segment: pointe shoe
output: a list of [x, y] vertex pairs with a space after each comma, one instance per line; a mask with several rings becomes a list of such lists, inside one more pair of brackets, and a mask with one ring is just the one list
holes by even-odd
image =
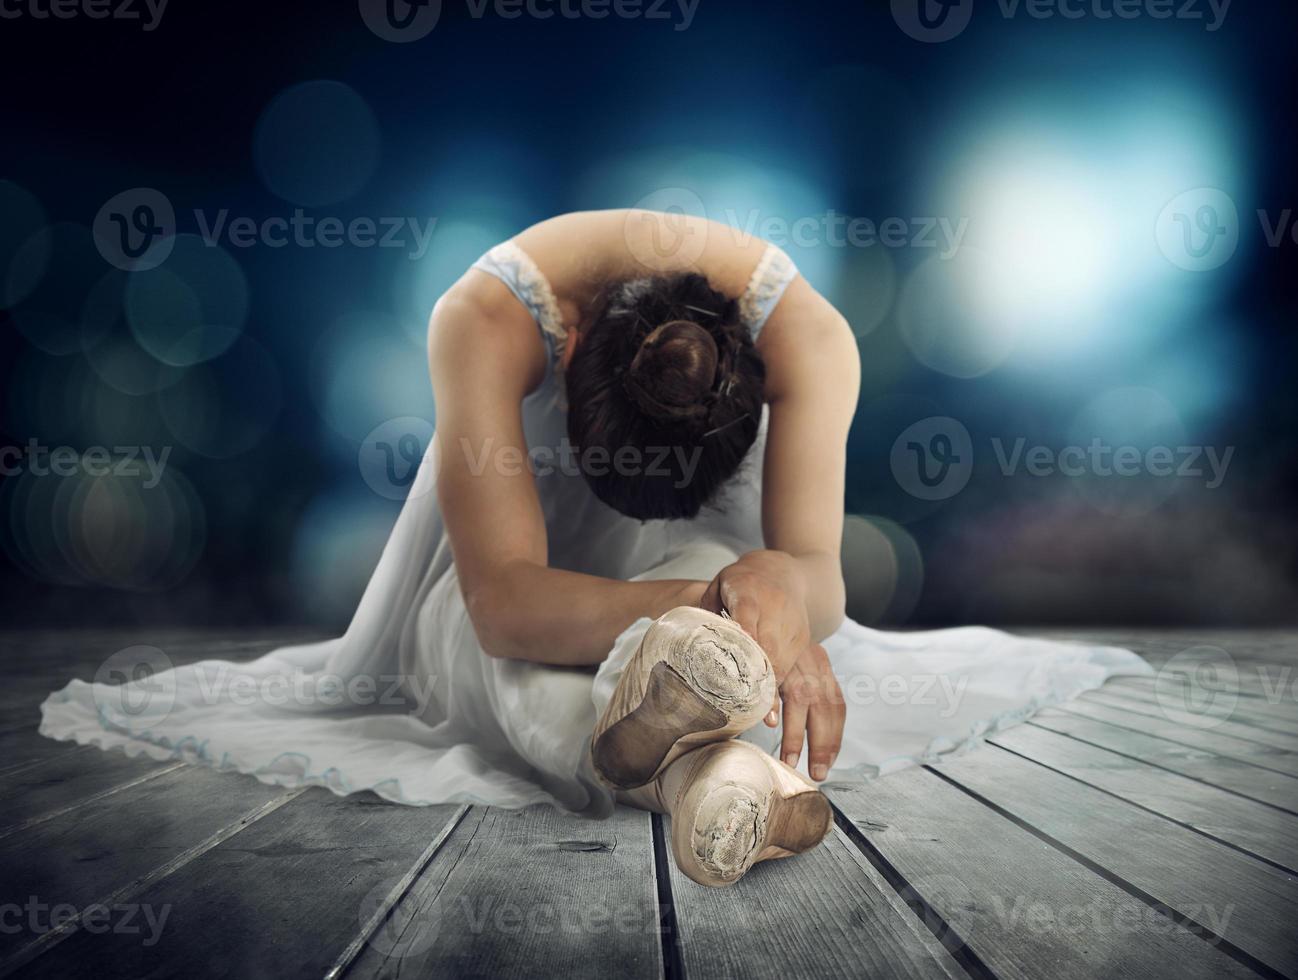
[[594, 730], [591, 747], [594, 770], [615, 789], [629, 789], [647, 784], [684, 753], [703, 744], [733, 737], [756, 725], [773, 706], [777, 689], [773, 668], [759, 645], [733, 621], [697, 607], [681, 606], [666, 613], [650, 626], [622, 675], [610, 702]]
[[622, 802], [672, 816], [671, 847], [678, 869], [701, 886], [722, 887], [736, 882], [757, 862], [800, 854], [816, 846], [829, 833], [833, 814], [827, 799], [808, 778], [749, 743], [733, 740], [704, 746], [675, 761], [653, 784], [618, 794]]

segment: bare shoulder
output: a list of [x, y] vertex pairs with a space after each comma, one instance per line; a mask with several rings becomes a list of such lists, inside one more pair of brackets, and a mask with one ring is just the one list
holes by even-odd
[[435, 389], [440, 382], [487, 382], [512, 395], [524, 393], [538, 386], [545, 373], [546, 348], [533, 317], [503, 283], [486, 273], [471, 269], [438, 300], [431, 315], [428, 336], [428, 356]]
[[562, 214], [526, 229], [514, 239], [532, 256], [559, 294], [581, 294], [591, 283], [630, 277], [688, 271], [704, 274], [718, 290], [736, 297], [743, 292], [768, 243], [744, 230], [702, 217], [638, 209], [615, 209]]
[[786, 396], [820, 388], [838, 391], [854, 405], [859, 381], [859, 351], [854, 334], [846, 318], [799, 275], [789, 286], [759, 335], [757, 345], [767, 366], [767, 396], [773, 401]]

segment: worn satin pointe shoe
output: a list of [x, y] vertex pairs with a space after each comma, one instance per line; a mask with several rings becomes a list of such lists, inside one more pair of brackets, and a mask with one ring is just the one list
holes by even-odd
[[828, 800], [809, 779], [750, 743], [731, 740], [701, 747], [679, 758], [651, 785], [617, 794], [622, 802], [671, 816], [671, 848], [678, 868], [692, 880], [704, 886], [723, 887], [736, 882], [757, 862], [799, 854], [817, 846], [829, 832], [833, 814]]
[[595, 771], [615, 789], [629, 789], [647, 784], [684, 753], [706, 743], [730, 738], [755, 726], [772, 707], [777, 689], [773, 668], [759, 645], [732, 620], [696, 607], [682, 606], [665, 613], [650, 626], [622, 675], [613, 696], [595, 728], [590, 748]]

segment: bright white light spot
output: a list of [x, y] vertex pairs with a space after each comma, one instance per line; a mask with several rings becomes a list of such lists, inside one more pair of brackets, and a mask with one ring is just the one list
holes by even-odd
[[1021, 321], [1034, 321], [1041, 326], [1085, 326], [1085, 318], [1093, 317], [1115, 288], [1117, 276], [1112, 264], [1116, 249], [1113, 239], [1117, 226], [1095, 176], [1053, 161], [1039, 161], [1008, 168], [977, 185], [970, 228], [979, 245], [994, 259], [996, 274], [987, 285], [987, 297], [1001, 315]]

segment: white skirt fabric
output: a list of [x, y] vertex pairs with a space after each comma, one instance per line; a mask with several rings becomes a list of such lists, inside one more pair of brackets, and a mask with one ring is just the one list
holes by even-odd
[[[397, 803], [416, 805], [463, 802], [515, 807], [545, 802], [594, 817], [612, 812], [613, 798], [591, 771], [588, 748], [593, 726], [650, 621], [644, 618], [626, 629], [598, 670], [566, 669], [488, 658], [479, 647], [449, 558], [432, 561], [423, 577], [412, 573], [428, 540], [427, 509], [406, 508], [348, 634], [335, 641], [282, 649], [249, 663], [204, 661], [119, 684], [73, 681], [43, 702], [41, 732], [49, 737], [249, 774], [268, 784], [321, 785], [339, 794], [368, 790]], [[910, 633], [882, 632], [848, 621], [824, 643], [848, 704], [844, 743], [830, 779], [870, 778], [919, 763], [937, 762], [977, 745], [981, 737], [1098, 686], [1112, 674], [1149, 674], [1149, 665], [1127, 650], [1019, 638], [981, 627]], [[678, 542], [638, 578], [709, 578], [737, 556], [733, 544], [699, 535]], [[770, 751], [779, 747], [779, 731], [760, 725], [745, 736]]]

